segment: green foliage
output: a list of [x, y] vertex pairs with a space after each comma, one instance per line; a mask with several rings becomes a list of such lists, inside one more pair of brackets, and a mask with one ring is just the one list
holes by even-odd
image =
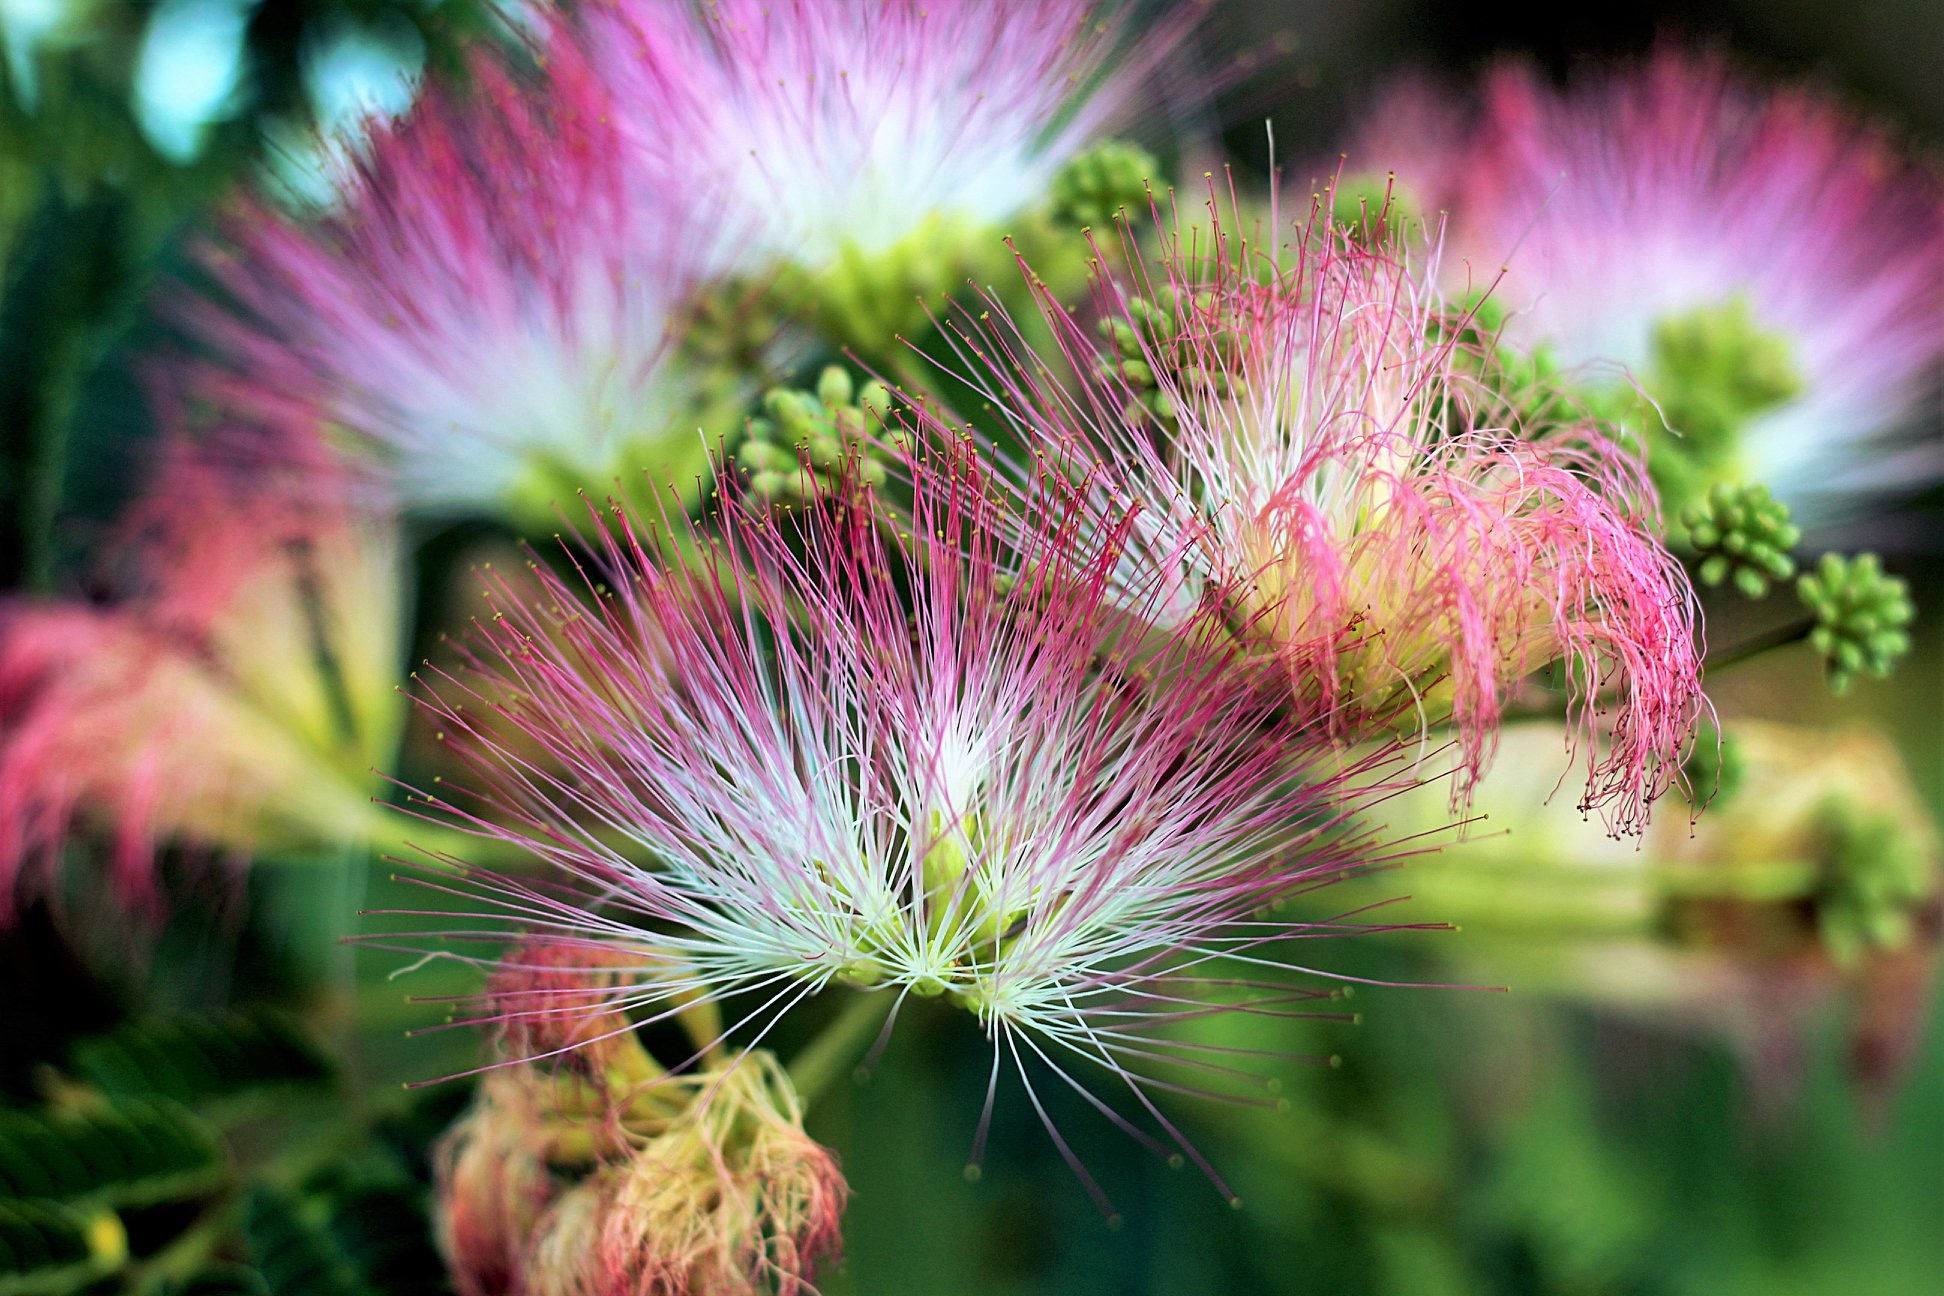
[[1121, 140], [1106, 140], [1075, 156], [1054, 176], [1048, 195], [1053, 221], [1079, 229], [1105, 225], [1129, 210], [1141, 210], [1148, 204], [1148, 183], [1158, 172], [1159, 164], [1151, 154], [1137, 145]]
[[136, 1207], [200, 1196], [217, 1186], [226, 1175], [226, 1161], [215, 1131], [179, 1105], [135, 1099], [86, 1100], [80, 1106], [44, 1112], [0, 1112], [0, 1199], [53, 1201], [75, 1206]]
[[54, 1202], [0, 1200], [0, 1296], [50, 1296], [76, 1290], [117, 1270], [127, 1258], [127, 1239], [116, 1216], [104, 1211], [86, 1212]]
[[178, 1283], [166, 1283], [159, 1286], [155, 1296], [269, 1296], [269, 1290], [260, 1274], [254, 1269], [238, 1265], [217, 1265], [201, 1271]]
[[428, 1296], [443, 1290], [443, 1267], [429, 1244], [429, 1224], [413, 1193], [389, 1189], [369, 1189], [342, 1194], [314, 1194], [301, 1197], [266, 1188], [252, 1192], [245, 1206], [243, 1232], [253, 1262], [271, 1296]]
[[368, 1296], [373, 1290], [352, 1258], [345, 1254], [332, 1234], [329, 1214], [316, 1203], [305, 1203], [269, 1188], [252, 1193], [246, 1205], [244, 1231], [252, 1260], [272, 1296]]
[[205, 1017], [189, 1016], [124, 1024], [110, 1033], [78, 1041], [72, 1052], [71, 1068], [78, 1077], [107, 1093], [151, 1095], [193, 1104], [271, 1086], [315, 1083], [329, 1078], [330, 1066], [300, 1030], [276, 1014], [233, 1013]]
[[1796, 574], [1796, 564], [1790, 552], [1800, 540], [1800, 530], [1791, 522], [1788, 507], [1774, 498], [1765, 485], [1717, 482], [1699, 502], [1681, 512], [1676, 540], [1695, 555], [1697, 573], [1705, 585], [1718, 586], [1731, 577], [1737, 589], [1750, 599], [1765, 598], [1772, 582], [1786, 581]]
[[1832, 692], [1843, 695], [1859, 675], [1885, 679], [1911, 646], [1910, 629], [1917, 613], [1906, 581], [1884, 571], [1879, 558], [1871, 552], [1849, 557], [1829, 553], [1796, 583], [1799, 597], [1816, 618], [1809, 642], [1824, 659], [1826, 679]]
[[750, 476], [751, 489], [759, 499], [773, 504], [792, 505], [821, 498], [838, 489], [846, 478], [872, 486], [884, 484], [885, 466], [872, 457], [871, 439], [883, 431], [892, 397], [883, 382], [871, 381], [858, 390], [844, 367], [832, 365], [822, 370], [815, 391], [778, 387], [770, 390], [763, 399], [764, 415], [750, 419], [730, 458]]

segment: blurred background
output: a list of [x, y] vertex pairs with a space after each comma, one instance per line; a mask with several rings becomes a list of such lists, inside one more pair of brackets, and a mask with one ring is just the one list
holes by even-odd
[[[1723, 1030], [1718, 1019], [1535, 989], [1491, 933], [1467, 930], [1406, 944], [1335, 942], [1333, 965], [1384, 981], [1446, 978], [1455, 945], [1477, 979], [1512, 991], [1372, 989], [1357, 996], [1360, 1023], [1251, 1023], [1227, 1043], [1310, 1056], [1261, 1107], [1170, 1107], [1243, 1201], [1235, 1209], [1196, 1172], [1158, 1163], [1069, 1094], [1046, 1093], [1055, 1120], [1114, 1199], [1117, 1219], [1101, 1218], [1022, 1102], [1004, 1103], [981, 1181], [961, 1174], [984, 1092], [990, 1052], [966, 1020], [911, 1012], [875, 1073], [817, 1109], [811, 1131], [841, 1149], [855, 1195], [846, 1223], [847, 1263], [826, 1286], [834, 1293], [1464, 1293], [1884, 1293], [1935, 1291], [1944, 1272], [1944, 1037], [1931, 1027], [1937, 970], [1926, 958], [1895, 969], [1895, 986], [1829, 986], [1779, 963], [1753, 967], [1762, 1020]], [[87, 593], [102, 532], [137, 484], [156, 422], [143, 397], [159, 335], [153, 295], [240, 183], [268, 183], [298, 203], [330, 203], [322, 137], [349, 145], [368, 116], [401, 111], [425, 69], [445, 66], [492, 18], [471, 0], [0, 0], [0, 590]], [[167, 916], [139, 930], [81, 888], [0, 936], [0, 1094], [23, 1109], [68, 1079], [185, 1103], [214, 1077], [240, 1094], [303, 1092], [371, 1114], [355, 1147], [319, 1142], [287, 1103], [264, 1098], [225, 1125], [229, 1163], [266, 1167], [235, 1250], [197, 1255], [174, 1245], [193, 1198], [158, 1189], [119, 1215], [142, 1262], [103, 1289], [434, 1292], [442, 1281], [423, 1221], [425, 1145], [466, 1099], [465, 1083], [400, 1088], [466, 1068], [476, 1042], [464, 1032], [405, 1039], [437, 1016], [386, 979], [400, 958], [338, 943], [352, 913], [394, 898], [382, 860], [264, 860], [245, 877], [216, 860], [171, 860], [176, 901]], [[1266, 167], [1268, 121], [1279, 160], [1327, 157], [1385, 75], [1407, 65], [1455, 74], [1519, 53], [1562, 73], [1582, 59], [1641, 53], [1666, 36], [1712, 41], [1773, 72], [1820, 81], [1897, 126], [1932, 158], [1944, 133], [1944, 6], [1933, 0], [1747, 0], [1530, 10], [1412, 0], [1227, 2], [1213, 4], [1201, 42], [1208, 65], [1232, 70], [1207, 131], [1246, 176]], [[1783, 653], [1722, 679], [1714, 701], [1733, 717], [1873, 725], [1892, 737], [1932, 815], [1944, 814], [1944, 497], [1935, 492], [1867, 526], [1864, 538], [1914, 584], [1919, 644], [1897, 678], [1828, 697], [1810, 655]], [[435, 611], [483, 535], [421, 536], [420, 598]], [[1766, 629], [1760, 605], [1711, 606], [1710, 638], [1728, 644]], [[49, 1233], [0, 1197], [0, 1244]], [[93, 1280], [81, 1269], [64, 1278], [0, 1291], [75, 1290]], [[0, 1189], [7, 1189], [15, 1124], [0, 1124]]]

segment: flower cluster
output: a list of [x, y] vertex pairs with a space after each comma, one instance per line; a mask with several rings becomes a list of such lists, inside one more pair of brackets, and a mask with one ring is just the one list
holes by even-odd
[[[1041, 1061], [1064, 1078], [1077, 1057], [1119, 1073], [1148, 1112], [1154, 1063], [1184, 1048], [1164, 1028], [1206, 1010], [1191, 989], [1221, 966], [1300, 967], [1300, 942], [1361, 926], [1271, 919], [1273, 902], [1383, 858], [1350, 819], [1351, 808], [1387, 790], [1393, 749], [1346, 757], [1315, 727], [1284, 722], [1282, 690], [1200, 616], [1153, 636], [1124, 577], [1131, 524], [1102, 534], [1085, 497], [1052, 489], [1017, 514], [976, 451], [947, 442], [910, 461], [910, 512], [883, 507], [867, 487], [790, 515], [770, 515], [729, 496], [701, 564], [673, 567], [624, 513], [605, 534], [591, 592], [544, 571], [538, 598], [519, 599], [508, 585], [468, 664], [430, 693], [446, 741], [473, 771], [468, 796], [449, 779], [435, 805], [470, 830], [514, 843], [546, 864], [550, 887], [474, 873], [482, 913], [509, 916], [538, 931], [529, 946], [650, 932], [663, 975], [608, 996], [651, 1013], [674, 1012], [686, 996], [758, 993], [761, 1026], [826, 987], [949, 1000], [972, 1011], [1014, 1062]], [[1240, 981], [1242, 1006], [1319, 993]]]
[[[1797, 573], [1795, 546], [1846, 494], [1924, 459], [1878, 455], [1944, 345], [1930, 301], [1944, 256], [1934, 188], [1810, 96], [1757, 94], [1713, 59], [1666, 55], [1630, 76], [1558, 94], [1509, 69], [1462, 111], [1417, 86], [1374, 115], [1355, 157], [1401, 177], [1375, 208], [1333, 195], [1245, 230], [1234, 189], [1184, 213], [1143, 144], [1156, 144], [1192, 17], [1070, 0], [594, 0], [533, 15], [343, 161], [334, 205], [298, 214], [259, 197], [237, 203], [174, 313], [199, 348], [180, 407], [211, 425], [179, 437], [131, 529], [135, 579], [117, 601], [0, 607], [0, 918], [80, 822], [115, 834], [125, 889], [141, 894], [161, 841], [246, 853], [392, 837], [375, 790], [445, 835], [409, 861], [441, 931], [378, 939], [465, 964], [483, 980], [455, 1015], [493, 1039], [471, 1106], [438, 1152], [438, 1236], [462, 1296], [804, 1291], [836, 1253], [848, 1187], [803, 1122], [825, 1082], [904, 1012], [957, 1009], [993, 1046], [976, 1165], [1007, 1073], [1102, 1209], [1109, 1201], [1056, 1126], [1049, 1081], [1155, 1151], [1225, 1182], [1163, 1107], [1175, 1091], [1260, 1100], [1268, 1080], [1197, 1025], [1212, 1014], [1337, 1017], [1327, 939], [1437, 925], [1394, 920], [1388, 867], [1450, 841], [1507, 786], [1521, 806], [1603, 821], [1599, 859], [1649, 851], [1731, 871], [1761, 842], [1789, 905], [1746, 903], [1713, 873], [1665, 907], [1679, 919], [1809, 912], [1829, 961], [1849, 967], [1918, 946], [1938, 889], [1903, 807], [1883, 815], [1815, 769], [1813, 823], [1753, 813], [1712, 835], [1653, 809], [1673, 789], [1707, 800], [1700, 581], [1759, 597]], [[401, 525], [459, 519], [563, 528], [518, 571], [483, 574], [490, 610], [414, 679], [426, 743], [400, 754]], [[1814, 622], [1774, 637], [1820, 651], [1833, 686], [1884, 673], [1913, 643], [1909, 589], [1874, 559], [1829, 558], [1795, 585]], [[833, 1023], [783, 1063], [808, 1020]], [[1442, 233], [1399, 217], [1448, 209]]]

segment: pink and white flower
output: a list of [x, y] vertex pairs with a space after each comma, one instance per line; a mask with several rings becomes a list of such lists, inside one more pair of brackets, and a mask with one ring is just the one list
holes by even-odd
[[647, 467], [660, 479], [690, 482], [707, 468], [705, 445], [669, 363], [681, 310], [700, 277], [690, 254], [698, 248], [672, 204], [628, 179], [617, 104], [565, 46], [546, 59], [542, 79], [513, 74], [485, 55], [473, 60], [471, 93], [433, 83], [403, 120], [377, 128], [366, 152], [348, 164], [342, 209], [318, 219], [297, 218], [261, 202], [249, 203], [229, 221], [230, 246], [212, 255], [211, 269], [230, 302], [196, 300], [183, 313], [217, 355], [203, 393], [235, 413], [322, 420], [391, 505], [436, 512], [546, 506], [584, 483], [598, 489]]
[[1588, 772], [1583, 808], [1602, 807], [1615, 830], [1635, 830], [1676, 774], [1700, 705], [1696, 610], [1685, 576], [1645, 528], [1653, 494], [1635, 461], [1591, 426], [1535, 442], [1478, 421], [1492, 406], [1452, 342], [1465, 321], [1441, 310], [1419, 273], [1316, 222], [1271, 257], [1238, 238], [1212, 206], [1201, 246], [1164, 231], [1165, 255], [1149, 265], [1129, 238], [1117, 259], [1133, 267], [1124, 280], [1102, 277], [1097, 312], [1116, 348], [1102, 369], [1098, 344], [1079, 319], [1042, 293], [1043, 316], [1066, 355], [1038, 357], [994, 302], [959, 331], [960, 372], [1002, 410], [1037, 462], [1083, 478], [1100, 499], [1143, 518], [1136, 579], [1170, 591], [1151, 608], [1176, 619], [1219, 605], [1240, 640], [1267, 644], [1288, 670], [1300, 711], [1352, 739], [1388, 729], [1457, 731], [1461, 793], [1488, 763], [1503, 714], [1540, 670], [1559, 672]]
[[[1251, 980], [1265, 969], [1305, 971], [1304, 942], [1361, 926], [1299, 922], [1265, 911], [1270, 902], [1373, 862], [1373, 845], [1345, 822], [1358, 795], [1377, 795], [1388, 751], [1350, 764], [1316, 733], [1280, 723], [1282, 693], [1199, 621], [1158, 643], [1142, 639], [1118, 592], [1125, 531], [1099, 536], [1057, 492], [1037, 501], [1027, 548], [1010, 548], [999, 493], [978, 456], [961, 447], [915, 464], [916, 511], [894, 517], [874, 502], [804, 509], [779, 520], [724, 503], [713, 573], [665, 564], [624, 514], [586, 573], [593, 595], [550, 573], [537, 600], [508, 595], [477, 635], [473, 663], [437, 685], [429, 703], [478, 784], [429, 803], [476, 834], [528, 850], [546, 868], [544, 883], [474, 872], [456, 888], [522, 929], [528, 953], [550, 939], [573, 951], [607, 940], [642, 950], [638, 977], [606, 992], [610, 1004], [660, 1021], [693, 998], [754, 995], [752, 1046], [789, 1007], [829, 987], [953, 1000], [974, 1012], [1015, 1065], [1045, 1064], [1069, 1084], [1075, 1056], [1108, 1066], [1165, 1129], [1147, 1091], [1159, 1061], [1194, 1051], [1166, 1028], [1231, 999], [1245, 1007], [1325, 996], [1322, 991]], [[1236, 1073], [1199, 1058], [1214, 1084]]]

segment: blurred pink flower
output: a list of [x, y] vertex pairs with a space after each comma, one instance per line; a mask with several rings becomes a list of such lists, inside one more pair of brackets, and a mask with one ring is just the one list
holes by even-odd
[[515, 74], [485, 54], [472, 59], [469, 89], [432, 82], [405, 118], [376, 129], [365, 154], [346, 162], [341, 209], [313, 218], [246, 201], [227, 223], [227, 244], [207, 256], [221, 293], [184, 301], [179, 310], [216, 356], [203, 377], [203, 396], [245, 416], [322, 420], [385, 504], [420, 510], [545, 509], [583, 484], [603, 490], [613, 478], [651, 467], [659, 479], [689, 483], [707, 468], [705, 447], [669, 367], [681, 313], [700, 278], [699, 248], [662, 195], [628, 180], [618, 106], [569, 46], [548, 52], [539, 77]]
[[275, 491], [250, 492], [207, 464], [182, 456], [165, 467], [122, 538], [134, 589], [106, 606], [16, 598], [0, 606], [0, 918], [10, 913], [26, 887], [44, 885], [76, 823], [112, 832], [116, 882], [129, 900], [150, 898], [154, 849], [165, 839], [239, 852], [360, 840], [373, 821], [371, 765], [387, 758], [400, 720], [395, 688], [402, 608], [395, 546], [389, 530], [328, 509], [298, 510]]
[[1136, 31], [1127, 10], [1089, 0], [725, 0], [695, 7], [650, 0], [602, 0], [582, 7], [583, 41], [623, 108], [622, 126], [650, 185], [721, 204], [745, 236], [721, 249], [725, 263], [745, 272], [780, 263], [823, 269], [848, 253], [880, 257], [921, 231], [936, 245], [947, 230], [969, 225], [994, 243], [1010, 222], [1044, 200], [1054, 175], [1084, 147], [1156, 106], [1150, 76], [1179, 49], [1192, 14], [1184, 7]]
[[[1907, 488], [1944, 468], [1934, 437], [1921, 444], [1894, 436], [1915, 415], [1944, 355], [1944, 188], [1884, 131], [1807, 88], [1765, 85], [1718, 56], [1667, 49], [1638, 66], [1583, 75], [1563, 91], [1523, 64], [1501, 65], [1475, 95], [1444, 92], [1421, 80], [1401, 82], [1352, 136], [1349, 167], [1394, 172], [1404, 205], [1445, 230], [1444, 282], [1452, 292], [1483, 286], [1509, 266], [1494, 294], [1508, 311], [1506, 338], [1525, 345], [1548, 344], [1563, 365], [1622, 364], [1642, 379], [1694, 450], [1707, 413], [1664, 387], [1698, 378], [1719, 388], [1705, 397], [1747, 407], [1746, 435], [1717, 451], [1719, 470], [1768, 484], [1810, 527], [1837, 520], [1864, 493]], [[1706, 318], [1696, 312], [1743, 312], [1746, 337], [1709, 338], [1668, 333]], [[1743, 373], [1706, 373], [1730, 361], [1744, 365]], [[1771, 348], [1731, 357], [1719, 347]], [[1672, 363], [1689, 372], [1655, 374]]]

